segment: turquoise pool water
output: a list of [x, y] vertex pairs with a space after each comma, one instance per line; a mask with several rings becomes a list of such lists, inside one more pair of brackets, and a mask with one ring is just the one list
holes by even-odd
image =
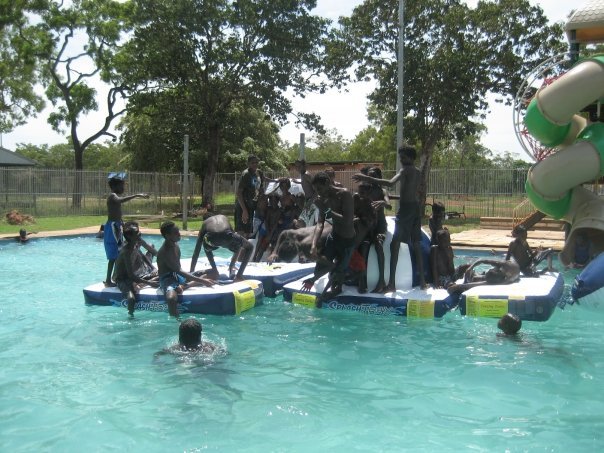
[[[604, 313], [587, 312], [576, 306], [566, 306], [545, 323], [525, 323], [518, 341], [497, 336], [496, 320], [465, 318], [453, 311], [440, 320], [411, 320], [305, 308], [266, 298], [263, 306], [234, 317], [199, 317], [204, 327], [205, 339], [226, 345], [227, 355], [204, 360], [153, 359], [153, 353], [176, 341], [178, 323], [162, 313], [140, 312], [130, 321], [125, 310], [84, 305], [82, 288], [103, 278], [106, 264], [102, 243], [86, 238], [33, 240], [28, 244], [0, 243], [0, 363], [0, 451], [20, 451], [286, 451], [600, 451], [604, 445], [603, 377]], [[192, 254], [193, 239], [182, 239], [183, 257]], [[575, 273], [566, 276], [569, 284]]]

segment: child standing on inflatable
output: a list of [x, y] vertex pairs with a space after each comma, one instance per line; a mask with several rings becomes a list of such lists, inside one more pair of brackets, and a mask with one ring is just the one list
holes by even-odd
[[149, 194], [138, 194], [122, 197], [125, 187], [126, 173], [123, 172], [119, 173], [110, 173], [108, 176], [108, 184], [112, 192], [107, 199], [107, 206], [108, 218], [104, 228], [104, 244], [106, 255], [108, 262], [106, 278], [104, 282], [105, 286], [116, 286], [112, 279], [113, 267], [123, 243], [123, 234], [122, 230], [123, 226], [122, 215], [122, 204], [136, 198], [149, 198]]
[[178, 294], [182, 294], [183, 290], [192, 286], [212, 286], [215, 281], [202, 277], [198, 277], [182, 270], [181, 265], [181, 252], [178, 243], [181, 238], [179, 229], [172, 221], [168, 221], [161, 224], [160, 231], [164, 238], [164, 242], [158, 251], [157, 260], [160, 287], [164, 293], [168, 307], [169, 315], [179, 318], [177, 307], [178, 301]]
[[397, 214], [394, 234], [390, 246], [390, 271], [389, 282], [384, 292], [396, 292], [396, 270], [401, 241], [406, 243], [415, 254], [421, 289], [427, 288], [424, 272], [422, 253], [420, 245], [421, 235], [421, 217], [418, 194], [418, 190], [421, 179], [421, 172], [415, 165], [417, 152], [414, 147], [405, 145], [397, 149], [402, 168], [392, 179], [388, 180], [374, 178], [360, 173], [353, 176], [353, 180], [360, 182], [366, 182], [378, 184], [382, 186], [392, 187], [400, 180], [400, 195], [399, 210]]

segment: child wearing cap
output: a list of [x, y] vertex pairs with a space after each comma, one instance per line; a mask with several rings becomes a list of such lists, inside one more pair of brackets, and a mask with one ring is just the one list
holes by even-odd
[[149, 194], [138, 194], [126, 196], [120, 196], [124, 193], [126, 173], [110, 173], [108, 177], [108, 184], [111, 190], [111, 194], [107, 197], [107, 206], [108, 218], [104, 228], [104, 244], [106, 255], [108, 262], [106, 278], [104, 282], [105, 286], [115, 286], [115, 283], [111, 279], [115, 262], [123, 243], [123, 232], [122, 209], [121, 204], [136, 198], [149, 198]]

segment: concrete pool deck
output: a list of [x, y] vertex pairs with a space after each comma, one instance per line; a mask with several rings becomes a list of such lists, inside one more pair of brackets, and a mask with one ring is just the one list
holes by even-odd
[[[453, 247], [460, 248], [474, 248], [502, 250], [506, 250], [512, 239], [510, 230], [486, 229], [473, 229], [450, 235]], [[539, 247], [548, 248], [552, 248], [558, 251], [562, 250], [564, 243], [564, 232], [560, 231], [546, 231], [536, 230], [528, 232], [528, 241], [531, 247], [535, 248]], [[90, 227], [67, 230], [39, 232], [28, 237], [32, 238], [53, 237], [87, 235], [97, 234], [99, 227], [97, 226]], [[159, 229], [153, 228], [141, 228], [142, 234], [160, 234]], [[18, 235], [18, 231], [14, 234], [4, 234], [0, 235], [0, 240], [13, 240]], [[180, 231], [183, 236], [196, 236], [198, 232], [197, 230]]]

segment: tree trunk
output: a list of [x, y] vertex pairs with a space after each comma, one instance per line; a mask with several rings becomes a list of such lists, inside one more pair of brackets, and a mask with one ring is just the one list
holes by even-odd
[[220, 149], [220, 126], [215, 123], [209, 126], [209, 143], [207, 161], [207, 166], [203, 174], [202, 197], [202, 204], [206, 206], [209, 202], [214, 207], [214, 185], [217, 171]]
[[82, 181], [83, 159], [83, 150], [79, 145], [74, 145], [75, 163], [75, 173], [73, 189], [72, 196], [72, 208], [77, 212], [81, 209], [82, 191]]

